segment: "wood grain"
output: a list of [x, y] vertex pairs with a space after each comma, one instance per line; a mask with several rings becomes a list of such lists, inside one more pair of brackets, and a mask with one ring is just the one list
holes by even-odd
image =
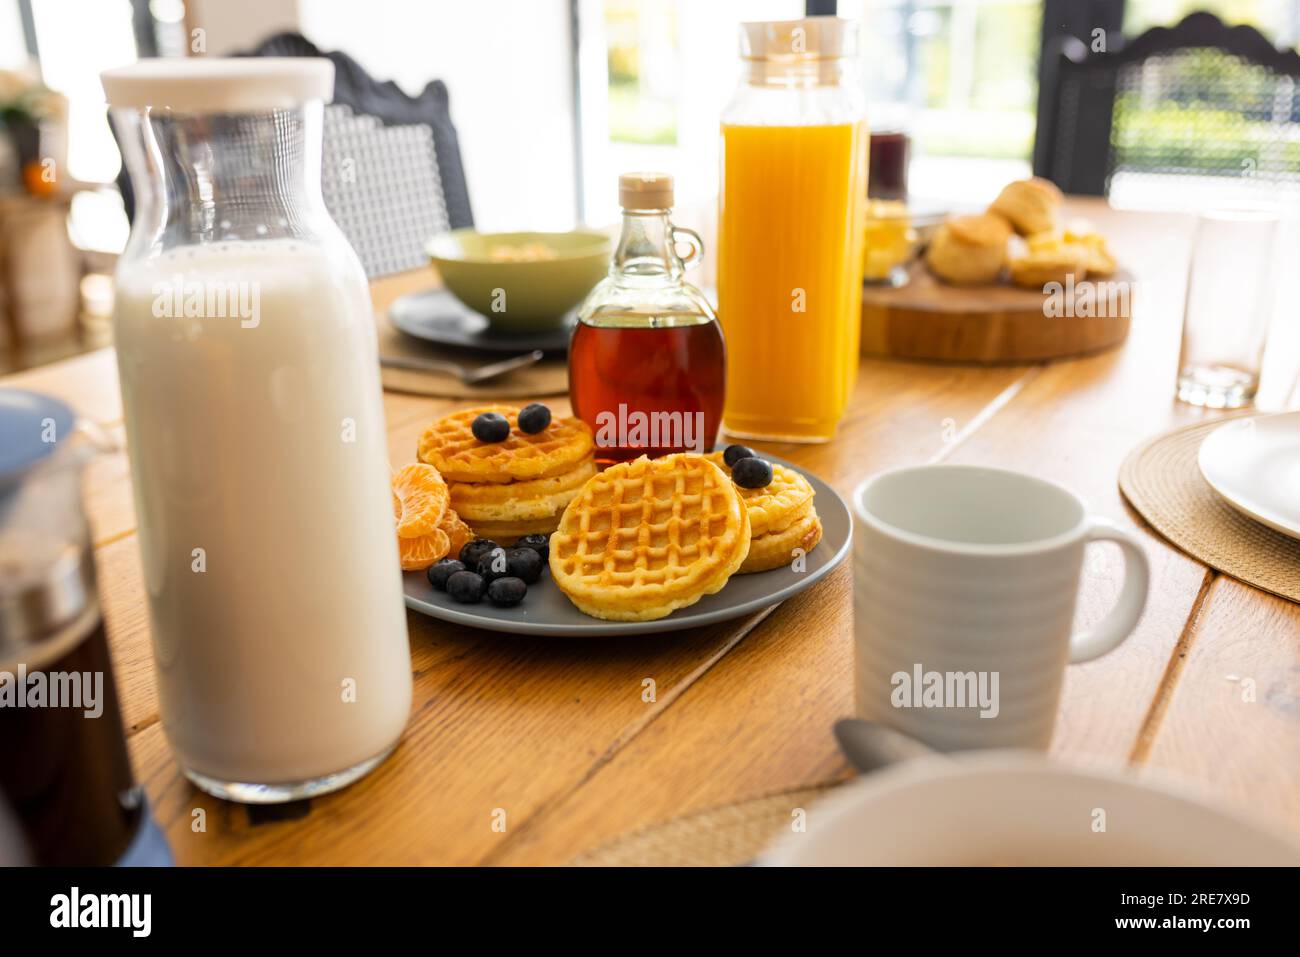
[[[97, 459], [88, 472], [87, 502], [96, 539], [100, 591], [134, 764], [182, 863], [561, 863], [621, 832], [681, 813], [790, 788], [836, 780], [847, 772], [828, 734], [830, 723], [852, 709], [851, 577], [847, 567], [772, 611], [729, 625], [633, 640], [547, 641], [500, 636], [409, 615], [416, 705], [401, 745], [375, 773], [338, 794], [268, 813], [222, 802], [199, 794], [176, 770], [160, 722], [125, 456], [120, 452]], [[1300, 610], [1208, 572], [1145, 531], [1120, 502], [1114, 479], [1125, 452], [1143, 437], [1200, 415], [1171, 401], [1189, 231], [1186, 218], [1113, 213], [1095, 202], [1071, 205], [1093, 218], [1141, 283], [1129, 340], [1118, 350], [1063, 364], [984, 368], [865, 359], [839, 436], [826, 446], [760, 445], [819, 474], [842, 493], [880, 468], [927, 461], [976, 462], [1023, 469], [1071, 485], [1100, 513], [1140, 531], [1154, 570], [1151, 604], [1138, 632], [1120, 650], [1094, 663], [1070, 669], [1053, 750], [1063, 760], [1148, 763], [1152, 773], [1189, 776], [1249, 810], [1300, 829], [1300, 707]], [[102, 352], [4, 380], [65, 397], [82, 414], [111, 427], [122, 419], [112, 352]], [[386, 394], [391, 463], [413, 461], [417, 437], [430, 420], [463, 402]], [[1078, 617], [1095, 621], [1114, 600], [1121, 573], [1117, 557], [1098, 547], [1089, 562]], [[374, 287], [375, 308], [430, 279], [422, 272]], [[507, 812], [504, 834], [490, 826], [497, 807]], [[1254, 680], [1255, 702], [1241, 700], [1244, 679]], [[655, 680], [654, 700], [643, 699], [644, 679]]]
[[1189, 630], [1189, 639], [1179, 653], [1178, 678], [1169, 688], [1161, 719], [1140, 757], [1152, 774], [1169, 775], [1191, 783], [1251, 817], [1262, 818], [1300, 838], [1300, 607], [1224, 576], [1215, 576], [1201, 611]]
[[[521, 639], [457, 628], [410, 614], [416, 706], [402, 746], [377, 772], [342, 792], [315, 801], [307, 818], [252, 825], [246, 812], [200, 795], [182, 779], [166, 747], [162, 727], [133, 708], [128, 723], [144, 727], [130, 739], [134, 761], [181, 861], [192, 863], [465, 863], [492, 858], [513, 832], [544, 809], [560, 806], [664, 713], [668, 713], [760, 621], [759, 617], [706, 630], [633, 641], [562, 642]], [[942, 412], [968, 420], [1025, 372], [864, 363], [854, 413], [845, 421], [840, 439], [831, 445], [792, 447], [797, 454], [816, 457], [818, 473], [846, 489], [865, 471], [934, 453], [945, 445]], [[847, 578], [840, 575], [809, 590], [802, 605], [833, 625], [820, 632], [841, 657], [846, 647]], [[105, 593], [105, 604], [126, 634], [115, 635], [114, 654], [147, 660], [147, 623], [130, 618], [131, 568], [122, 568], [119, 588]], [[395, 465], [413, 460], [416, 439], [430, 418], [458, 403], [424, 398], [421, 413], [390, 427], [390, 455]], [[498, 806], [507, 810], [507, 834], [491, 831], [491, 811]], [[197, 835], [190, 827], [195, 807], [207, 811], [208, 831]], [[656, 681], [656, 702], [641, 702], [642, 680]], [[835, 663], [826, 673], [845, 683], [848, 672]], [[826, 737], [818, 760], [836, 762]], [[820, 669], [828, 656], [810, 657], [808, 666]], [[766, 762], [755, 762], [756, 777], [772, 770]], [[880, 421], [893, 421], [895, 428], [880, 430]], [[664, 759], [681, 762], [681, 751]]]
[[[938, 280], [918, 261], [909, 268], [910, 281], [900, 289], [868, 286], [864, 288], [862, 316], [862, 350], [864, 354], [909, 359], [921, 359], [989, 364], [1039, 361], [1093, 353], [1119, 345], [1128, 334], [1134, 275], [1125, 269], [1101, 280], [1088, 279], [1060, 298], [1064, 315], [1048, 315], [1048, 295], [1003, 283], [984, 286], [953, 286]], [[1104, 308], [1085, 307], [1085, 292]], [[1113, 299], [1107, 289], [1124, 290]]]
[[[689, 686], [744, 635], [756, 619], [668, 635], [642, 637], [635, 641], [531, 639], [452, 627], [412, 614], [409, 618], [414, 678], [414, 712], [398, 750], [375, 772], [346, 790], [311, 801], [310, 813], [299, 820], [254, 824], [261, 816], [203, 795], [183, 780], [166, 746], [161, 726], [155, 723], [130, 739], [134, 764], [181, 864], [227, 864], [469, 864], [486, 857], [529, 816], [578, 785]], [[195, 807], [207, 810], [208, 830], [200, 834], [190, 829]], [[506, 834], [492, 828], [495, 810], [505, 811]], [[647, 677], [655, 681], [655, 701], [642, 700]]]
[[[1161, 294], [1136, 296], [1131, 336], [1123, 348], [1096, 356], [1048, 365], [1009, 405], [956, 450], [948, 461], [1018, 469], [1066, 485], [1081, 496], [1093, 512], [1136, 530], [1141, 521], [1126, 509], [1116, 485], [1119, 466], [1133, 445], [1198, 413], [1173, 401], [1173, 387], [1181, 328], [1181, 300], [1172, 287]], [[1135, 634], [1112, 653], [1091, 663], [1069, 667], [1053, 745], [1054, 754], [1108, 763], [1123, 763], [1131, 754], [1208, 571], [1145, 530], [1141, 537], [1152, 571], [1152, 588], [1145, 614]], [[1141, 278], [1168, 275], [1187, 256], [1182, 217], [1146, 213], [1125, 230], [1102, 224], [1103, 230], [1115, 237], [1116, 254]], [[1125, 572], [1117, 549], [1111, 546], [1090, 547], [1077, 612], [1077, 628], [1098, 621], [1115, 603]]]

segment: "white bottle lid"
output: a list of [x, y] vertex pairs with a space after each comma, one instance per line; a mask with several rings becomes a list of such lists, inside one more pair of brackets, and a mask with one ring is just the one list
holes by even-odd
[[236, 113], [290, 108], [310, 100], [328, 100], [332, 99], [334, 64], [326, 58], [265, 58], [253, 57], [221, 58], [178, 58], [146, 58], [128, 66], [109, 70], [100, 75], [109, 105], [115, 108], [147, 108], [166, 109], [179, 113]]

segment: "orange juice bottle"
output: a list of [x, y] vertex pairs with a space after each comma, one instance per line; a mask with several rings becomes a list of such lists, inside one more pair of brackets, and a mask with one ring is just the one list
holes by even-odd
[[831, 439], [847, 404], [858, 367], [869, 137], [861, 91], [853, 76], [856, 33], [851, 22], [834, 17], [812, 17], [801, 20], [742, 24], [741, 50], [745, 65], [741, 86], [722, 117], [722, 173], [718, 241], [718, 312], [729, 344], [724, 429], [733, 436], [814, 443]]

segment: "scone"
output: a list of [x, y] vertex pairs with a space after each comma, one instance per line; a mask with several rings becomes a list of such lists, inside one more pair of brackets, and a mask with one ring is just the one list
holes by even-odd
[[1009, 264], [1010, 280], [1016, 285], [1024, 288], [1041, 290], [1050, 283], [1066, 284], [1068, 275], [1073, 277], [1075, 283], [1082, 282], [1087, 276], [1087, 250], [1080, 245], [1063, 244], [1056, 248], [1032, 249], [1023, 256], [1013, 257]]
[[1064, 242], [1082, 247], [1086, 252], [1087, 269], [1090, 276], [1103, 277], [1111, 275], [1117, 269], [1117, 263], [1107, 244], [1105, 237], [1095, 231], [1077, 227], [1067, 229], [1063, 236]]
[[1059, 188], [1049, 181], [1041, 178], [1033, 178], [1013, 182], [1007, 185], [989, 207], [989, 211], [1005, 218], [1020, 235], [1025, 236], [1055, 230], [1058, 212], [1063, 201], [1063, 197]]
[[1085, 221], [1078, 221], [1067, 226], [1063, 231], [1055, 230], [1026, 236], [1025, 241], [1031, 252], [1058, 251], [1064, 247], [1071, 246], [1081, 249], [1089, 276], [1103, 278], [1112, 274], [1117, 268], [1117, 263], [1104, 236], [1097, 232]]
[[952, 218], [944, 223], [936, 230], [926, 254], [927, 265], [940, 279], [959, 284], [984, 284], [997, 282], [1007, 258], [1007, 244], [1012, 230], [1007, 222], [999, 216], [986, 214]]

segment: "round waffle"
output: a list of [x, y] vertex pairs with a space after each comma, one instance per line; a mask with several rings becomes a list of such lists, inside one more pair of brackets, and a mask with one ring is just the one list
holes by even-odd
[[576, 495], [581, 487], [596, 471], [594, 459], [588, 458], [569, 471], [554, 477], [507, 483], [471, 483], [453, 482], [450, 486], [451, 505], [459, 515], [471, 522], [513, 523], [552, 517], [558, 522], [558, 515]]
[[[737, 487], [737, 491], [748, 509], [752, 537], [757, 538], [771, 532], [783, 530], [796, 520], [812, 502], [814, 491], [804, 476], [797, 471], [780, 464], [772, 463], [773, 478], [767, 487], [755, 489]], [[715, 452], [704, 456], [729, 474], [722, 452]]]
[[550, 542], [549, 563], [554, 581], [579, 610], [593, 617], [618, 621], [641, 621], [658, 619], [721, 589], [744, 561], [749, 549], [749, 515], [727, 474], [702, 456], [690, 454], [676, 454], [653, 460], [644, 457], [612, 467], [592, 477], [566, 509]]
[[791, 564], [796, 556], [796, 548], [806, 554], [820, 542], [822, 535], [822, 526], [814, 508], [809, 504], [801, 515], [784, 529], [751, 539], [749, 552], [738, 572], [744, 574], [766, 571]]
[[[503, 483], [553, 477], [569, 472], [592, 454], [594, 446], [592, 432], [586, 424], [575, 418], [553, 418], [547, 428], [536, 434], [527, 434], [518, 429], [518, 410], [515, 406], [496, 405], [461, 410], [436, 421], [421, 435], [417, 450], [420, 461], [434, 465], [447, 481], [474, 483]], [[510, 435], [502, 442], [484, 443], [474, 437], [471, 428], [474, 419], [484, 412], [496, 412], [507, 418], [511, 427]]]

